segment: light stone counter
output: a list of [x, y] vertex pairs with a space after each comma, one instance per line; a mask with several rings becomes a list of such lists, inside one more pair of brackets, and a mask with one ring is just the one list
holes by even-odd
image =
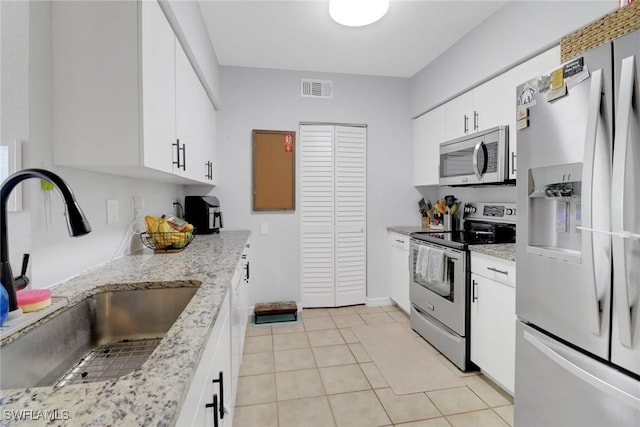
[[389, 231], [394, 232], [408, 236], [415, 232], [420, 232], [429, 231], [431, 230], [427, 228], [423, 228], [420, 226], [391, 226], [386, 228]]
[[[67, 297], [69, 307], [100, 291], [158, 287], [199, 286], [198, 290], [183, 312], [142, 368], [115, 380], [85, 384], [69, 385], [59, 388], [43, 387], [15, 390], [2, 390], [0, 398], [0, 425], [59, 426], [167, 426], [174, 425], [210, 332], [216, 320], [220, 306], [231, 284], [232, 277], [250, 233], [246, 231], [233, 231], [217, 235], [199, 236], [183, 251], [178, 253], [154, 254], [149, 252], [124, 257], [52, 288], [52, 295]], [[28, 327], [18, 332], [2, 338], [2, 343], [8, 342], [27, 331]], [[21, 414], [25, 419], [18, 421], [12, 413], [19, 410], [32, 411]], [[37, 322], [44, 322], [56, 312]]]
[[516, 243], [508, 243], [506, 244], [496, 244], [474, 245], [470, 245], [469, 248], [472, 252], [476, 252], [481, 253], [503, 259], [511, 261], [516, 261]]

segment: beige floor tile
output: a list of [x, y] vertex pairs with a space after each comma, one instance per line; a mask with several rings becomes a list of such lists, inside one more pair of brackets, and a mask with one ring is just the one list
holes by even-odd
[[402, 310], [397, 306], [398, 305], [393, 304], [391, 305], [380, 306], [381, 309], [386, 312], [393, 312]]
[[398, 395], [393, 392], [391, 388], [376, 389], [375, 392], [385, 409], [394, 424], [403, 422], [407, 422], [439, 417], [443, 416], [440, 412], [424, 393], [419, 393], [402, 395]]
[[362, 313], [361, 316], [368, 325], [384, 323], [395, 323], [393, 319], [385, 312], [378, 313]]
[[338, 427], [365, 427], [384, 426], [391, 423], [383, 408], [373, 391], [369, 390], [368, 391], [340, 394], [329, 396], [329, 401]]
[[344, 344], [344, 340], [340, 332], [336, 329], [329, 330], [311, 331], [307, 332], [308, 340], [311, 346], [322, 346]]
[[447, 417], [452, 426], [457, 427], [476, 427], [480, 426], [487, 427], [508, 427], [507, 423], [499, 417], [496, 413], [489, 409], [485, 410], [453, 415]]
[[505, 421], [510, 425], [508, 426], [513, 426], [514, 424], [514, 406], [512, 405], [507, 405], [509, 406], [496, 407], [492, 409]]
[[343, 338], [346, 343], [355, 343], [359, 342], [359, 340], [351, 328], [341, 328], [339, 330]]
[[427, 392], [428, 397], [432, 400], [441, 412], [445, 415], [455, 414], [464, 412], [475, 411], [487, 408], [487, 405], [467, 387], [458, 387], [454, 388]]
[[[335, 426], [332, 413], [326, 396], [317, 397], [280, 402], [278, 402], [278, 407], [279, 427], [330, 427]], [[255, 427], [262, 426], [261, 424], [256, 424]]]
[[343, 307], [333, 308], [328, 309], [329, 314], [332, 316], [336, 316], [352, 314], [357, 314], [356, 307], [357, 306], [347, 306]]
[[338, 366], [319, 368], [321, 378], [327, 394], [343, 393], [370, 389], [371, 387], [363, 372], [358, 365], [341, 365], [343, 366]]
[[335, 324], [339, 328], [344, 328], [356, 326], [363, 326], [366, 324], [361, 316], [357, 314], [347, 314], [349, 315], [333, 316], [332, 318]]
[[358, 363], [362, 363], [373, 362], [370, 356], [367, 352], [363, 345], [359, 343], [349, 343], [348, 346]]
[[361, 305], [359, 306], [355, 306], [355, 309], [358, 314], [373, 313], [383, 313], [384, 311], [381, 306], [371, 306]]
[[402, 311], [397, 311], [391, 312], [387, 312], [388, 315], [397, 323], [403, 324], [409, 326], [410, 326], [410, 319], [408, 315]]
[[250, 336], [245, 338], [245, 340], [243, 352], [246, 354], [273, 351], [272, 336], [270, 335], [265, 335], [263, 336]]
[[375, 389], [380, 388], [384, 388], [389, 387], [389, 385], [377, 367], [374, 363], [364, 363], [360, 365], [362, 370], [367, 378], [371, 386]]
[[305, 370], [301, 370], [285, 372], [279, 372], [275, 374], [277, 397], [278, 401], [298, 399], [308, 397], [312, 397], [325, 395], [325, 393], [319, 373], [317, 369], [309, 369]]
[[503, 406], [513, 404], [513, 398], [500, 388], [484, 375], [474, 375], [476, 376], [466, 377], [464, 380], [467, 386], [485, 402], [488, 406], [493, 407]]
[[300, 349], [296, 349], [279, 351], [274, 351], [275, 372], [281, 372], [295, 370], [315, 368], [316, 366], [314, 356], [310, 348], [304, 348]]
[[255, 326], [250, 323], [248, 323], [245, 335], [246, 337], [253, 336], [259, 336], [270, 335], [271, 333], [271, 326]]
[[437, 418], [406, 423], [396, 424], [395, 427], [451, 427], [450, 423], [443, 417], [439, 417], [441, 418]]
[[239, 407], [235, 407], [233, 423], [234, 427], [254, 427], [258, 426], [263, 427], [278, 427], [278, 413], [276, 403], [270, 403], [266, 404]]
[[356, 360], [352, 354], [348, 346], [343, 344], [343, 345], [312, 347], [313, 351], [318, 367], [337, 366], [342, 365], [355, 364]]
[[239, 375], [242, 376], [254, 375], [272, 373], [274, 372], [274, 352], [261, 352], [259, 353], [252, 353], [244, 355], [241, 363]]
[[472, 371], [464, 372], [457, 368], [457, 366], [453, 364], [450, 360], [443, 355], [437, 352], [436, 356], [440, 362], [446, 366], [452, 374], [456, 375], [457, 377], [462, 378], [470, 377], [479, 375], [479, 371]]
[[275, 374], [265, 374], [263, 375], [257, 375], [238, 378], [238, 388], [236, 398], [236, 406], [243, 406], [274, 402], [276, 401]]
[[273, 335], [273, 347], [274, 351], [288, 350], [292, 349], [303, 348], [307, 348], [310, 346], [309, 341], [307, 338], [307, 334], [303, 332], [295, 333]]
[[272, 334], [276, 335], [277, 334], [281, 334], [299, 332], [304, 332], [304, 326], [301, 320], [297, 324], [276, 325], [272, 325]]
[[313, 331], [320, 330], [335, 329], [336, 325], [330, 316], [325, 316], [327, 317], [307, 318], [303, 319], [304, 327], [306, 331]]
[[310, 308], [306, 309], [303, 309], [300, 314], [303, 319], [322, 317], [330, 316], [329, 315], [329, 313], [327, 309], [323, 308]]

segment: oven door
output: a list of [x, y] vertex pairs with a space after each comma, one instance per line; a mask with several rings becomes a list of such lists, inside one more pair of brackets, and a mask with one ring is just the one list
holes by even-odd
[[[412, 239], [411, 245], [410, 298], [411, 303], [424, 312], [430, 315], [459, 335], [464, 337], [466, 332], [467, 266], [467, 257], [466, 252]], [[429, 260], [433, 255], [433, 261]]]

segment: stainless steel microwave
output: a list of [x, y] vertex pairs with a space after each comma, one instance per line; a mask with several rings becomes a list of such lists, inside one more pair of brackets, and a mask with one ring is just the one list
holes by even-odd
[[455, 139], [440, 144], [439, 185], [465, 185], [495, 183], [503, 182], [508, 180], [508, 126], [499, 126]]

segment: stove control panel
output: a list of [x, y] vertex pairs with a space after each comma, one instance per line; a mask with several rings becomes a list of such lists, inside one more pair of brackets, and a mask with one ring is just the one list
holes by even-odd
[[494, 221], [512, 223], [516, 223], [516, 204], [512, 203], [496, 203], [474, 202], [465, 204], [463, 211], [464, 219], [473, 220], [477, 220]]

